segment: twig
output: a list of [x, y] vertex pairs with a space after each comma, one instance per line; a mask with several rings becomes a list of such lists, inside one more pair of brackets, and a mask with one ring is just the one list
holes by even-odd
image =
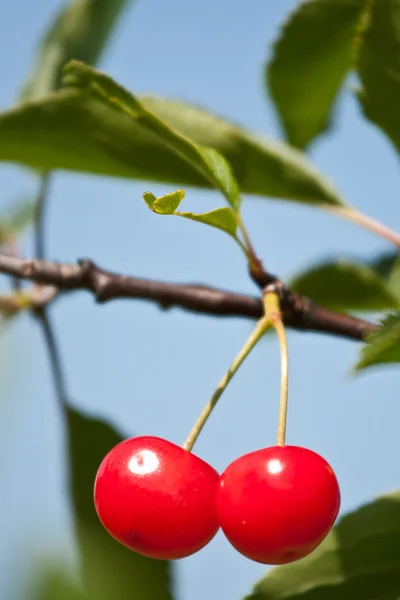
[[[156, 303], [165, 308], [176, 306], [198, 313], [222, 316], [234, 316], [258, 319], [263, 315], [263, 307], [261, 298], [254, 297], [200, 285], [192, 285], [174, 284], [127, 276], [103, 270], [89, 260], [83, 260], [76, 264], [65, 264], [41, 260], [28, 260], [0, 254], [0, 273], [10, 274], [16, 277], [54, 286], [60, 291], [87, 290], [93, 293], [99, 303], [118, 298], [142, 299]], [[356, 317], [335, 312], [315, 304], [310, 300], [293, 293], [281, 284], [281, 303], [285, 325], [297, 329], [322, 332], [362, 341], [369, 333], [377, 330], [378, 326]], [[272, 277], [266, 274], [265, 279]]]
[[43, 307], [36, 310], [35, 313], [41, 325], [48, 353], [57, 398], [61, 409], [64, 410], [66, 407], [67, 400], [66, 383], [59, 351], [53, 326], [48, 313], [48, 309]]
[[[48, 353], [57, 399], [62, 410], [65, 410], [67, 401], [66, 384], [60, 355], [53, 326], [48, 311], [47, 304], [44, 303], [33, 312], [41, 325]], [[48, 173], [44, 173], [41, 178], [36, 204], [35, 224], [34, 231], [35, 253], [38, 261], [43, 260], [45, 255], [45, 241], [44, 222], [50, 178]], [[52, 294], [56, 295], [58, 287], [54, 286]], [[41, 284], [46, 282], [37, 282]]]

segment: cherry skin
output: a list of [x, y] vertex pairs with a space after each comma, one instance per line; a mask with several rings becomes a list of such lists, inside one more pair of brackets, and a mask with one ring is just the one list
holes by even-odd
[[164, 439], [147, 436], [142, 436], [125, 440], [113, 448], [102, 461], [95, 480], [94, 497], [96, 511], [104, 527], [115, 539], [135, 552], [157, 559], [179, 559], [195, 553], [211, 541], [219, 528], [215, 506], [215, 498], [219, 475], [210, 465], [190, 452]]
[[219, 522], [227, 538], [240, 553], [257, 562], [274, 565], [289, 563], [308, 555], [319, 545], [329, 532], [338, 514], [340, 503], [340, 490], [335, 474], [326, 460], [316, 453], [305, 448], [294, 446], [276, 446], [255, 451], [240, 457], [230, 464], [221, 476], [217, 492], [216, 503]]

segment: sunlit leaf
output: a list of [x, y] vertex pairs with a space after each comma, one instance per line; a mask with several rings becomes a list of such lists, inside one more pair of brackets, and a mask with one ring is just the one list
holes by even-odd
[[179, 206], [185, 196], [184, 190], [178, 190], [157, 198], [154, 202], [152, 206], [152, 210], [158, 214], [173, 214]]
[[377, 600], [400, 597], [400, 493], [396, 492], [378, 499], [343, 517], [324, 541], [312, 554], [302, 560], [272, 569], [255, 587], [253, 592], [246, 600], [305, 600]]
[[67, 84], [96, 93], [105, 103], [129, 117], [130, 121], [137, 122], [146, 135], [155, 136], [159, 142], [187, 161], [191, 165], [208, 181], [217, 189], [221, 190], [228, 202], [234, 209], [238, 209], [239, 201], [238, 189], [232, 172], [224, 159], [215, 149], [211, 149], [199, 147], [172, 129], [147, 109], [139, 100], [109, 77], [92, 69], [84, 64], [73, 61], [65, 69], [66, 75], [65, 80]]
[[[0, 115], [0, 160], [22, 164], [40, 170], [63, 169], [168, 183], [180, 186], [215, 187], [200, 170], [170, 144], [172, 138], [176, 141], [175, 130], [180, 134], [181, 149], [193, 148], [193, 144], [214, 148], [228, 160], [243, 192], [275, 198], [283, 198], [311, 204], [341, 205], [342, 200], [328, 180], [299, 152], [282, 143], [251, 134], [240, 128], [192, 105], [160, 98], [146, 97], [141, 101], [146, 111], [143, 116], [134, 115], [138, 105], [131, 101], [129, 110], [121, 109], [121, 99], [116, 103], [115, 98], [121, 88], [104, 91], [101, 85], [91, 85], [89, 75], [87, 85], [70, 86], [39, 101], [22, 104]], [[169, 126], [168, 142], [148, 125], [149, 110]], [[210, 168], [203, 154], [201, 158], [204, 168]], [[128, 92], [121, 92], [122, 97], [133, 98]], [[162, 133], [167, 129], [161, 124]], [[191, 158], [197, 152], [192, 149]], [[231, 201], [235, 199], [233, 188]]]
[[360, 359], [355, 368], [356, 372], [366, 368], [386, 363], [396, 363], [400, 362], [400, 312], [387, 315], [383, 321], [382, 326], [380, 330], [371, 334], [367, 339], [367, 343], [361, 351]]
[[266, 76], [268, 88], [279, 114], [287, 139], [297, 147], [304, 148], [317, 136], [329, 128], [332, 120], [332, 109], [347, 72], [352, 68], [356, 57], [357, 31], [366, 5], [365, 0], [307, 0], [296, 4], [295, 8], [286, 21], [273, 50], [273, 55], [266, 69]]

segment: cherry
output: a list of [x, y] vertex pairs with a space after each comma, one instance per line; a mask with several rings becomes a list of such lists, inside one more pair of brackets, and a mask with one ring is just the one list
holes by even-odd
[[219, 527], [215, 507], [215, 496], [219, 475], [210, 465], [190, 452], [164, 439], [147, 436], [142, 436], [125, 440], [113, 448], [103, 460], [97, 474], [94, 489], [94, 500], [97, 513], [104, 527], [115, 539], [135, 552], [157, 559], [176, 559], [188, 556], [203, 548], [215, 535]]
[[219, 523], [227, 538], [238, 551], [252, 560], [266, 564], [283, 564], [297, 560], [311, 553], [327, 535], [336, 519], [340, 504], [340, 493], [337, 479], [330, 465], [318, 454], [308, 449], [295, 446], [276, 446], [255, 451], [240, 457], [230, 464], [221, 476], [218, 488], [216, 501]]

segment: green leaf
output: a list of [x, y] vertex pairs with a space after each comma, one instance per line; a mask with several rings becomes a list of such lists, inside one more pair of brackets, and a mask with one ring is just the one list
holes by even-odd
[[298, 4], [287, 20], [274, 47], [272, 58], [266, 68], [266, 78], [269, 91], [277, 109], [288, 141], [295, 146], [305, 148], [315, 137], [329, 129], [331, 120], [331, 112], [344, 78], [354, 64], [357, 39], [357, 31], [365, 5], [365, 0], [308, 0]]
[[147, 205], [152, 211], [154, 203], [157, 199], [156, 197], [153, 193], [149, 192], [144, 192], [142, 196], [143, 199]]
[[336, 310], [345, 311], [349, 310], [372, 311], [396, 308], [400, 306], [400, 299], [391, 288], [389, 283], [375, 270], [369, 264], [342, 259], [320, 264], [296, 276], [290, 283], [291, 288], [301, 294], [310, 298], [319, 304]]
[[397, 598], [400, 594], [400, 492], [378, 498], [378, 499], [343, 517], [324, 541], [312, 554], [302, 560], [271, 570], [255, 587], [253, 592], [246, 600], [339, 600], [375, 600], [385, 598]]
[[176, 210], [179, 206], [185, 196], [185, 190], [178, 190], [157, 198], [156, 199], [153, 204], [152, 209], [155, 213], [160, 214], [174, 214]]
[[384, 277], [392, 293], [400, 300], [400, 254], [397, 252], [389, 252], [380, 256], [371, 263], [371, 267], [375, 269], [379, 274], [380, 276]]
[[76, 584], [72, 583], [67, 575], [61, 567], [51, 567], [47, 566], [40, 569], [36, 568], [35, 570], [38, 575], [37, 579], [40, 580], [33, 583], [33, 594], [29, 594], [29, 598], [34, 598], [34, 600], [88, 600], [88, 597], [83, 595], [83, 593], [77, 588]]
[[81, 563], [81, 574], [86, 593], [91, 598], [98, 600], [109, 600], [114, 597], [120, 600], [131, 600], [135, 598], [142, 600], [171, 600], [169, 567], [167, 562], [150, 559], [132, 552], [118, 543], [104, 530], [96, 514], [93, 502], [93, 486], [97, 470], [102, 460], [111, 448], [121, 441], [121, 438], [109, 424], [101, 420], [82, 415], [72, 408], [68, 408], [66, 414], [68, 430], [69, 457], [70, 463], [70, 482], [72, 505]]
[[357, 94], [367, 118], [381, 128], [392, 141], [400, 152], [400, 115], [399, 111], [400, 95], [400, 0], [380, 0], [371, 3], [371, 12], [363, 38], [360, 49], [358, 70], [362, 85], [362, 89]]
[[241, 202], [241, 199], [237, 182], [233, 174], [233, 172], [227, 160], [215, 149], [206, 147], [199, 146], [199, 152], [212, 172], [217, 176], [220, 186], [225, 196], [235, 211], [239, 211]]
[[220, 229], [235, 238], [236, 238], [237, 220], [235, 212], [231, 209], [227, 207], [223, 207], [210, 211], [210, 212], [198, 214], [190, 212], [176, 212], [177, 215]]
[[129, 117], [131, 121], [137, 121], [138, 125], [148, 134], [155, 137], [163, 144], [194, 167], [201, 175], [224, 194], [228, 202], [236, 211], [239, 207], [240, 199], [237, 186], [232, 173], [224, 158], [218, 155], [217, 150], [198, 147], [189, 140], [174, 131], [143, 106], [139, 100], [109, 77], [81, 63], [73, 61], [65, 69], [65, 82], [70, 85], [97, 93], [102, 100]]
[[[0, 160], [22, 164], [40, 170], [63, 169], [161, 182], [181, 186], [214, 187], [205, 176], [161, 137], [147, 126], [149, 110], [170, 127], [170, 136], [174, 136], [174, 129], [179, 133], [182, 146], [192, 148], [191, 144], [211, 147], [220, 152], [231, 165], [242, 192], [315, 204], [342, 205], [341, 198], [328, 181], [307, 160], [304, 155], [284, 144], [251, 134], [196, 107], [184, 103], [158, 98], [143, 98], [142, 103], [146, 110], [145, 117], [132, 117], [132, 101], [129, 115], [104, 92], [101, 85], [88, 87], [68, 87], [39, 101], [24, 103], [0, 115]], [[121, 93], [117, 85], [117, 96]]]
[[36, 99], [57, 88], [60, 82], [63, 66], [72, 59], [82, 60], [89, 64], [96, 64], [103, 50], [115, 24], [123, 9], [129, 2], [128, 0], [78, 0], [70, 2], [59, 12], [40, 46], [35, 68], [24, 89], [22, 95], [24, 99]]
[[368, 336], [367, 344], [361, 351], [360, 359], [355, 368], [356, 372], [369, 367], [386, 363], [393, 363], [400, 362], [400, 312], [396, 313], [387, 315], [383, 321], [381, 329], [373, 333]]

